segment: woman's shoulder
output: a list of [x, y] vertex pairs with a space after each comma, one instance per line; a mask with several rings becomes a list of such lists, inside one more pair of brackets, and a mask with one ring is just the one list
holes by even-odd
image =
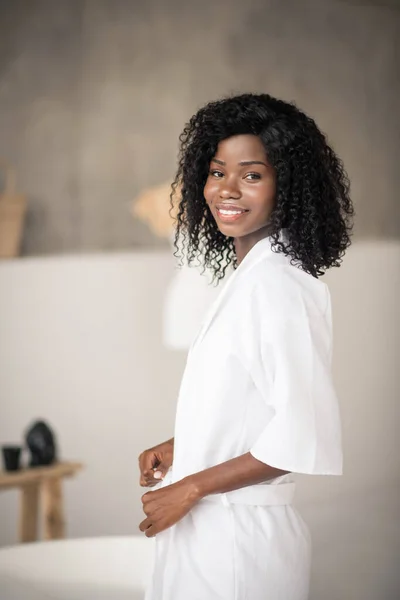
[[248, 273], [247, 286], [247, 292], [255, 309], [267, 310], [278, 317], [280, 315], [293, 318], [304, 314], [325, 316], [330, 306], [329, 289], [325, 283], [291, 264], [289, 259], [283, 258], [278, 256], [278, 260], [271, 257], [261, 261]]

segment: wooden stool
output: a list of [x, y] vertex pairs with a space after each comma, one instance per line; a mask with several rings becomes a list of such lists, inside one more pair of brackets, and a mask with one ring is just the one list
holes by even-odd
[[65, 538], [65, 528], [62, 486], [62, 478], [74, 476], [82, 467], [80, 463], [60, 462], [49, 466], [30, 468], [12, 472], [0, 471], [0, 491], [5, 489], [20, 488], [19, 542], [31, 542], [37, 540], [38, 534], [39, 503], [43, 522], [43, 538], [48, 540]]

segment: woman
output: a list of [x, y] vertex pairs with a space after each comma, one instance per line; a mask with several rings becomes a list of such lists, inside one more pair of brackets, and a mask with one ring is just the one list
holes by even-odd
[[175, 438], [140, 454], [141, 485], [151, 486], [163, 480], [161, 488], [143, 495], [144, 519], [139, 528], [149, 537], [157, 536], [155, 569], [148, 600], [305, 600], [309, 597], [310, 541], [308, 530], [292, 503], [294, 488], [291, 473], [340, 475], [342, 470], [340, 415], [330, 373], [331, 353], [331, 319], [329, 291], [318, 278], [330, 267], [337, 266], [350, 242], [352, 207], [344, 168], [315, 123], [294, 106], [266, 95], [247, 94], [208, 104], [196, 113], [182, 132], [180, 162], [173, 188], [181, 187], [175, 241], [184, 240], [189, 262], [201, 258], [218, 280], [223, 278], [227, 264], [236, 267], [207, 316], [189, 352], [178, 401]]

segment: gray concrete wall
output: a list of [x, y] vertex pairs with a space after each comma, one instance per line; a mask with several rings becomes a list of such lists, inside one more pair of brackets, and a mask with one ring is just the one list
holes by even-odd
[[144, 2], [121, 0], [0, 0], [0, 153], [18, 167], [20, 189], [29, 196], [29, 211], [24, 239], [24, 254], [35, 254], [122, 249], [160, 243], [142, 223], [129, 217], [129, 203], [142, 189], [172, 178], [175, 166], [178, 135], [184, 123], [200, 104], [226, 93], [248, 91], [266, 91], [299, 104], [315, 118], [343, 158], [353, 181], [353, 195], [358, 213], [356, 235], [360, 238], [398, 238], [400, 234], [398, 154], [399, 97], [398, 58], [400, 31], [400, 13], [393, 2], [346, 2], [319, 0], [231, 0], [192, 2], [181, 0], [148, 0]]

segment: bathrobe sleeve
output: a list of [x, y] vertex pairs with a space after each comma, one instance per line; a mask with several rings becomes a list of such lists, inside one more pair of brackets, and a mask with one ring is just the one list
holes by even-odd
[[268, 307], [269, 298], [258, 297], [252, 312], [252, 329], [255, 341], [255, 350], [251, 364], [252, 378], [264, 401], [269, 406], [272, 416], [256, 440], [250, 451], [255, 458], [273, 467], [294, 472], [310, 474], [342, 474], [341, 429], [339, 407], [332, 380], [331, 369], [331, 323], [329, 290], [325, 285], [319, 282], [318, 294], [322, 290], [325, 295], [324, 310], [320, 310], [308, 293], [304, 294], [297, 288], [293, 294], [291, 290], [282, 296], [282, 301]]

